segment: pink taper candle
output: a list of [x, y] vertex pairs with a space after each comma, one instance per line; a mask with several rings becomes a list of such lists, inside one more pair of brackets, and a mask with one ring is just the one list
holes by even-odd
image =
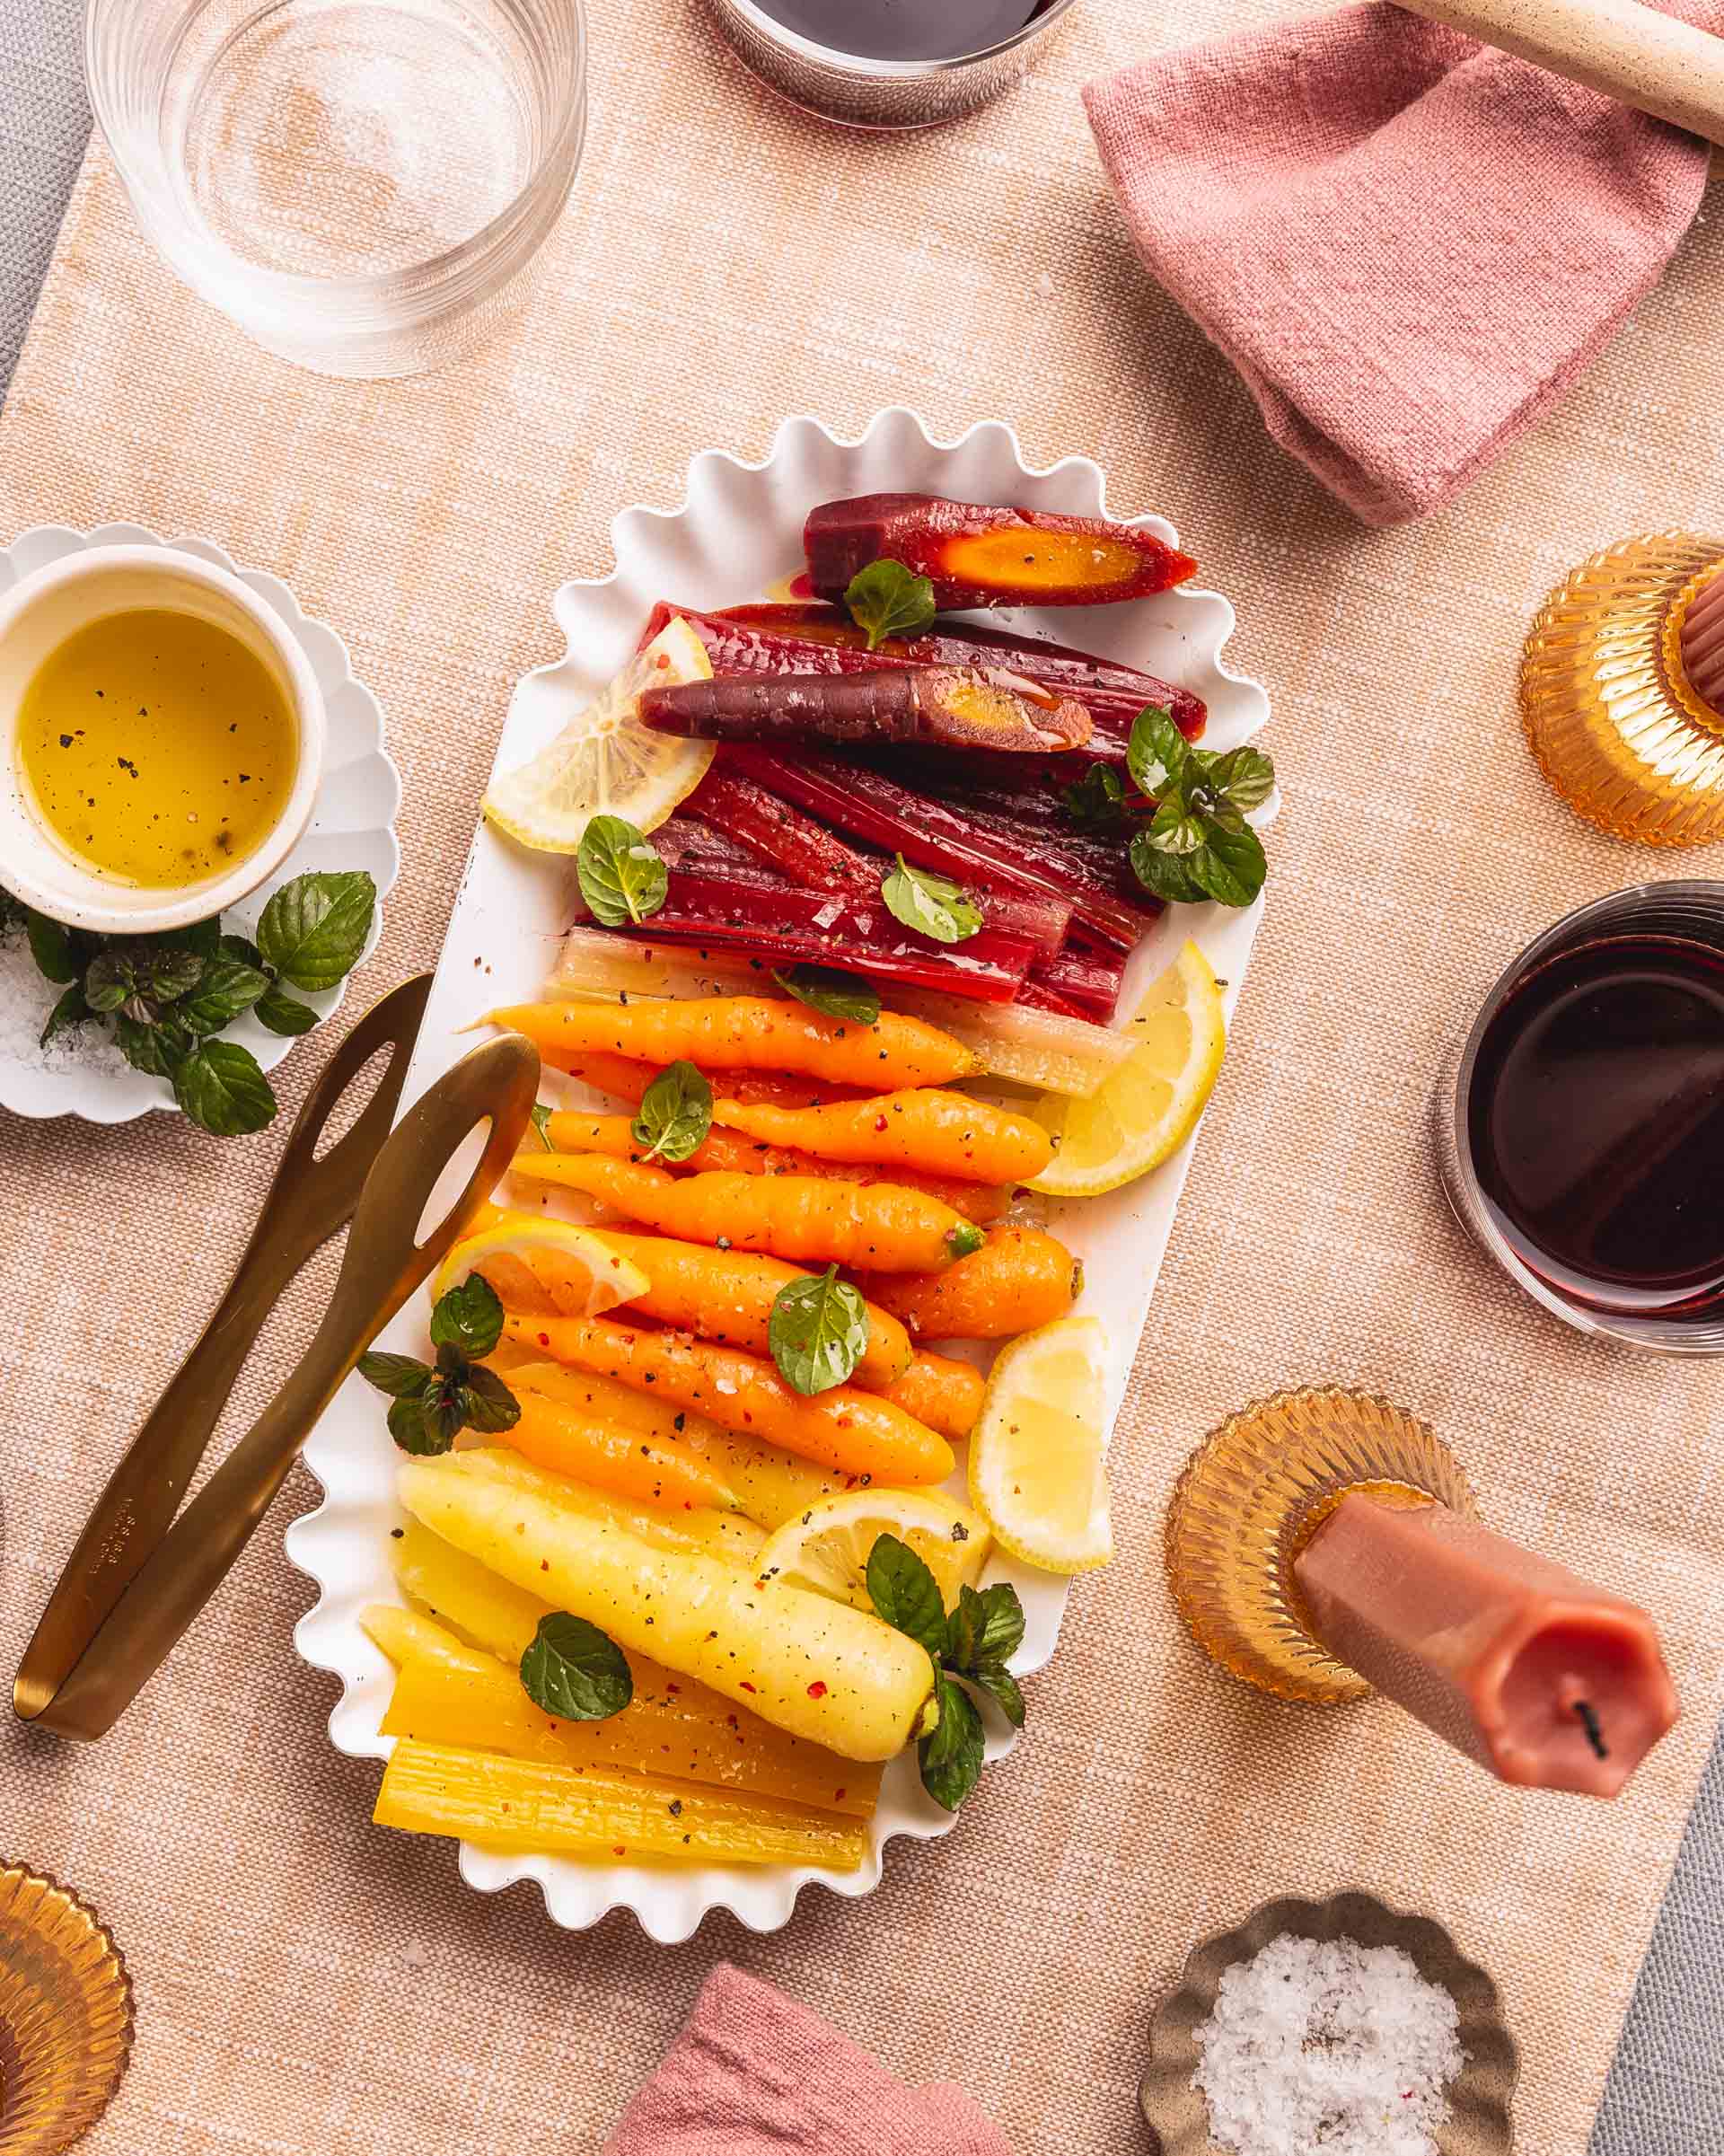
[[1294, 1575], [1315, 1634], [1332, 1653], [1448, 1741], [1508, 1782], [1612, 1797], [1678, 1717], [1678, 1703], [1650, 1616], [1625, 1601], [1433, 1502], [1403, 1509], [1357, 1492], [1344, 1497], [1295, 1562]]

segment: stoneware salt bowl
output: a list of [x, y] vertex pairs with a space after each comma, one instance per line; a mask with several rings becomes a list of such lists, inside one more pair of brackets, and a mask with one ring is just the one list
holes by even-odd
[[1447, 1930], [1431, 1919], [1394, 1910], [1370, 1895], [1348, 1891], [1319, 1903], [1286, 1897], [1260, 1905], [1236, 1928], [1203, 1940], [1189, 1954], [1179, 1988], [1161, 2003], [1150, 2028], [1150, 2064], [1139, 2088], [1153, 2156], [1224, 2156], [1210, 2138], [1206, 2101], [1191, 2082], [1200, 2059], [1194, 2034], [1212, 2012], [1222, 1975], [1285, 1933], [1323, 1941], [1348, 1936], [1365, 1947], [1395, 1946], [1406, 1952], [1425, 1981], [1445, 1987], [1456, 2002], [1465, 2064], [1447, 2090], [1449, 2116], [1435, 2137], [1442, 2156], [1508, 2156], [1513, 2146], [1512, 2099], [1519, 2065], [1518, 2050], [1504, 2022], [1496, 1987], [1485, 1971], [1465, 1958]]

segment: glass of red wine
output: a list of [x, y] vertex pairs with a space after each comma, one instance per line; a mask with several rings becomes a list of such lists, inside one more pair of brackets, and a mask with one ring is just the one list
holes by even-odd
[[1011, 88], [1030, 69], [1076, 0], [708, 0], [709, 10], [730, 43], [761, 81], [808, 111], [852, 126], [882, 129], [919, 128], [959, 118]]
[[1447, 1192], [1460, 1222], [1518, 1283], [1565, 1323], [1637, 1346], [1681, 1353], [1724, 1353], [1724, 883], [1675, 881], [1634, 887], [1581, 907], [1523, 950], [1491, 990], [1435, 1101], [1438, 1154]]

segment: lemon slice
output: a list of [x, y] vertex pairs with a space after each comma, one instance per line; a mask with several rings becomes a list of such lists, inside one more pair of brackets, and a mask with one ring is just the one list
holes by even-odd
[[760, 1578], [790, 1582], [871, 1611], [866, 1579], [867, 1558], [879, 1535], [893, 1534], [923, 1559], [936, 1578], [948, 1609], [955, 1604], [961, 1585], [975, 1586], [992, 1544], [986, 1524], [972, 1512], [943, 1492], [870, 1488], [820, 1500], [792, 1518], [770, 1536], [755, 1561]]
[[1026, 1333], [1006, 1348], [997, 1359], [970, 1446], [969, 1493], [1003, 1548], [1041, 1569], [1067, 1575], [1104, 1565], [1113, 1554], [1107, 1483], [1103, 1457], [1104, 1330], [1097, 1317], [1062, 1318]]
[[507, 1308], [526, 1314], [594, 1316], [646, 1291], [649, 1279], [640, 1268], [614, 1251], [589, 1229], [545, 1215], [512, 1212], [453, 1247], [435, 1277], [432, 1290], [434, 1301], [476, 1271], [488, 1280]]
[[714, 756], [714, 744], [666, 735], [643, 726], [634, 715], [638, 698], [647, 686], [671, 686], [708, 679], [712, 669], [704, 645], [685, 619], [678, 616], [537, 756], [496, 780], [481, 804], [487, 818], [507, 835], [532, 849], [562, 854], [576, 853], [589, 820], [600, 814], [620, 815], [645, 834], [664, 822], [700, 781]]
[[1114, 1189], [1156, 1168], [1181, 1145], [1194, 1128], [1218, 1078], [1226, 1047], [1225, 1016], [1218, 986], [1208, 962], [1193, 942], [1187, 940], [1122, 1031], [1136, 1043], [1129, 1058], [1086, 1098], [1045, 1095], [1029, 1112], [1056, 1140], [1055, 1158], [1028, 1187], [1056, 1196], [1094, 1196]]

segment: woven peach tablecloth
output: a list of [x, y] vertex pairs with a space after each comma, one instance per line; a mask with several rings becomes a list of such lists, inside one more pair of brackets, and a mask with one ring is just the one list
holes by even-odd
[[[1083, 126], [1077, 85], [1153, 48], [1272, 13], [1264, 2], [1084, 0], [1045, 71], [1013, 99], [961, 127], [913, 139], [858, 138], [808, 122], [757, 91], [684, 0], [592, 0], [594, 110], [589, 152], [532, 321], [471, 368], [406, 385], [329, 383], [271, 361], [176, 286], [136, 232], [106, 156], [92, 153], [0, 429], [0, 528], [122, 517], [216, 538], [339, 628], [383, 700], [406, 782], [404, 876], [355, 1005], [435, 955], [511, 682], [559, 650], [547, 600], [563, 576], [606, 568], [608, 518], [625, 503], [675, 501], [688, 456], [708, 444], [761, 454], [781, 415], [809, 410], [845, 428], [902, 399], [949, 435], [984, 415], [1015, 422], [1032, 459], [1094, 454], [1120, 511], [1164, 510], [1240, 612], [1234, 657], [1269, 682], [1287, 809], [1273, 835], [1270, 911], [1113, 1451], [1119, 1561], [1078, 1590], [1057, 1663], [1033, 1685], [1031, 1736], [941, 1844], [894, 1848], [882, 1889], [858, 1904], [814, 1896], [776, 1938], [717, 1919], [679, 1950], [648, 1946], [627, 1916], [563, 1936], [525, 1890], [488, 1902], [459, 1884], [451, 1847], [371, 1827], [376, 1767], [335, 1756], [322, 1729], [332, 1683], [295, 1659], [289, 1633], [309, 1595], [280, 1554], [279, 1524], [314, 1498], [303, 1475], [171, 1666], [99, 1748], [0, 1733], [0, 1849], [77, 1882], [117, 1927], [139, 1987], [138, 2056], [92, 2156], [400, 2156], [592, 2148], [661, 2050], [714, 1960], [726, 1955], [794, 1990], [910, 2078], [962, 2080], [1029, 2156], [1139, 2146], [1132, 2105], [1149, 2012], [1193, 1939], [1271, 1895], [1359, 1885], [1439, 1915], [1498, 1976], [1526, 2057], [1518, 2112], [1524, 2156], [1579, 2156], [1720, 1706], [1724, 1518], [1714, 1495], [1719, 1366], [1634, 1359], [1569, 1335], [1508, 1288], [1450, 1225], [1430, 1167], [1426, 1103], [1438, 1055], [1500, 964], [1561, 910], [1667, 866], [1591, 835], [1542, 786], [1513, 716], [1513, 664], [1530, 612], [1568, 565], [1616, 535], [1718, 517], [1717, 325], [1724, 312], [1718, 196], [1666, 282], [1555, 414], [1447, 514], [1392, 534], [1365, 532], [1267, 443], [1243, 387], [1134, 263]], [[1469, 1462], [1491, 1522], [1648, 1603], [1661, 1621], [1688, 1718], [1614, 1806], [1501, 1791], [1385, 1705], [1333, 1714], [1278, 1708], [1217, 1675], [1176, 1629], [1159, 1571], [1160, 1518], [1180, 1462], [1214, 1421], [1259, 1392], [1309, 1377], [1379, 1387], [1435, 1421]], [[10, 1670], [94, 1491], [225, 1280], [274, 1162], [270, 1138], [224, 1146], [162, 1117], [121, 1130], [3, 1121], [0, 1667]], [[305, 1297], [260, 1354], [233, 1418], [264, 1396], [305, 1326]], [[324, 1050], [313, 1041], [283, 1069], [292, 1105]]]

